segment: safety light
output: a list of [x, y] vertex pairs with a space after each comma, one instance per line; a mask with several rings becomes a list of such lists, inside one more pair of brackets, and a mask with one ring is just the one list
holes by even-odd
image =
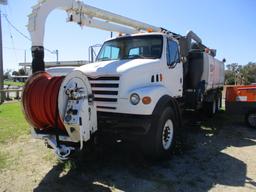
[[147, 96], [145, 96], [144, 98], [143, 96], [142, 103], [146, 105], [151, 103], [151, 97]]
[[148, 28], [147, 31], [147, 32], [151, 33], [149, 32], [153, 32], [153, 29], [152, 28]]
[[160, 81], [163, 81], [163, 76], [164, 75], [160, 74]]

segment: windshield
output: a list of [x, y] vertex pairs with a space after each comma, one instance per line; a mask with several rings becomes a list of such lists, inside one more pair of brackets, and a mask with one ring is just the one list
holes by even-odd
[[125, 37], [112, 40], [105, 42], [102, 47], [98, 55], [97, 60], [98, 61], [118, 60], [127, 59], [139, 59], [137, 58], [146, 59], [153, 59], [160, 58], [162, 54], [163, 37], [160, 35], [147, 35], [145, 36], [141, 36]]

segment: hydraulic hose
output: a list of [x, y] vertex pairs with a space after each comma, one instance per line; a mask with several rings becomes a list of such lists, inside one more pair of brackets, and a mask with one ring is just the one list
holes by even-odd
[[57, 128], [61, 130], [66, 131], [62, 120], [59, 114], [58, 107], [58, 95], [60, 87], [64, 77], [60, 76], [52, 76], [46, 72], [37, 72], [30, 77], [27, 81], [24, 87], [22, 97], [22, 104], [24, 113], [27, 120], [35, 129], [46, 130]]

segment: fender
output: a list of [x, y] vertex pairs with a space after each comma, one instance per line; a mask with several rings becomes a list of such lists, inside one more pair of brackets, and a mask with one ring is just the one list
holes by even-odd
[[165, 95], [161, 97], [157, 103], [152, 114], [154, 119], [160, 116], [161, 115], [161, 111], [167, 106], [171, 106], [173, 109], [175, 114], [176, 120], [178, 123], [178, 127], [181, 128], [182, 124], [182, 117], [181, 110], [179, 106], [179, 104], [176, 99], [168, 95]]

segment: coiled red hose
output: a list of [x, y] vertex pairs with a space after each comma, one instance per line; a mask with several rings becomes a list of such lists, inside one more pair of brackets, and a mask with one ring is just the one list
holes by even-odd
[[23, 111], [27, 120], [34, 128], [42, 130], [48, 130], [52, 129], [56, 127], [64, 131], [65, 129], [63, 122], [60, 117], [58, 109], [58, 95], [60, 87], [64, 77], [58, 76], [53, 77], [46, 72], [39, 72], [32, 75], [27, 81], [24, 87], [22, 98]]

